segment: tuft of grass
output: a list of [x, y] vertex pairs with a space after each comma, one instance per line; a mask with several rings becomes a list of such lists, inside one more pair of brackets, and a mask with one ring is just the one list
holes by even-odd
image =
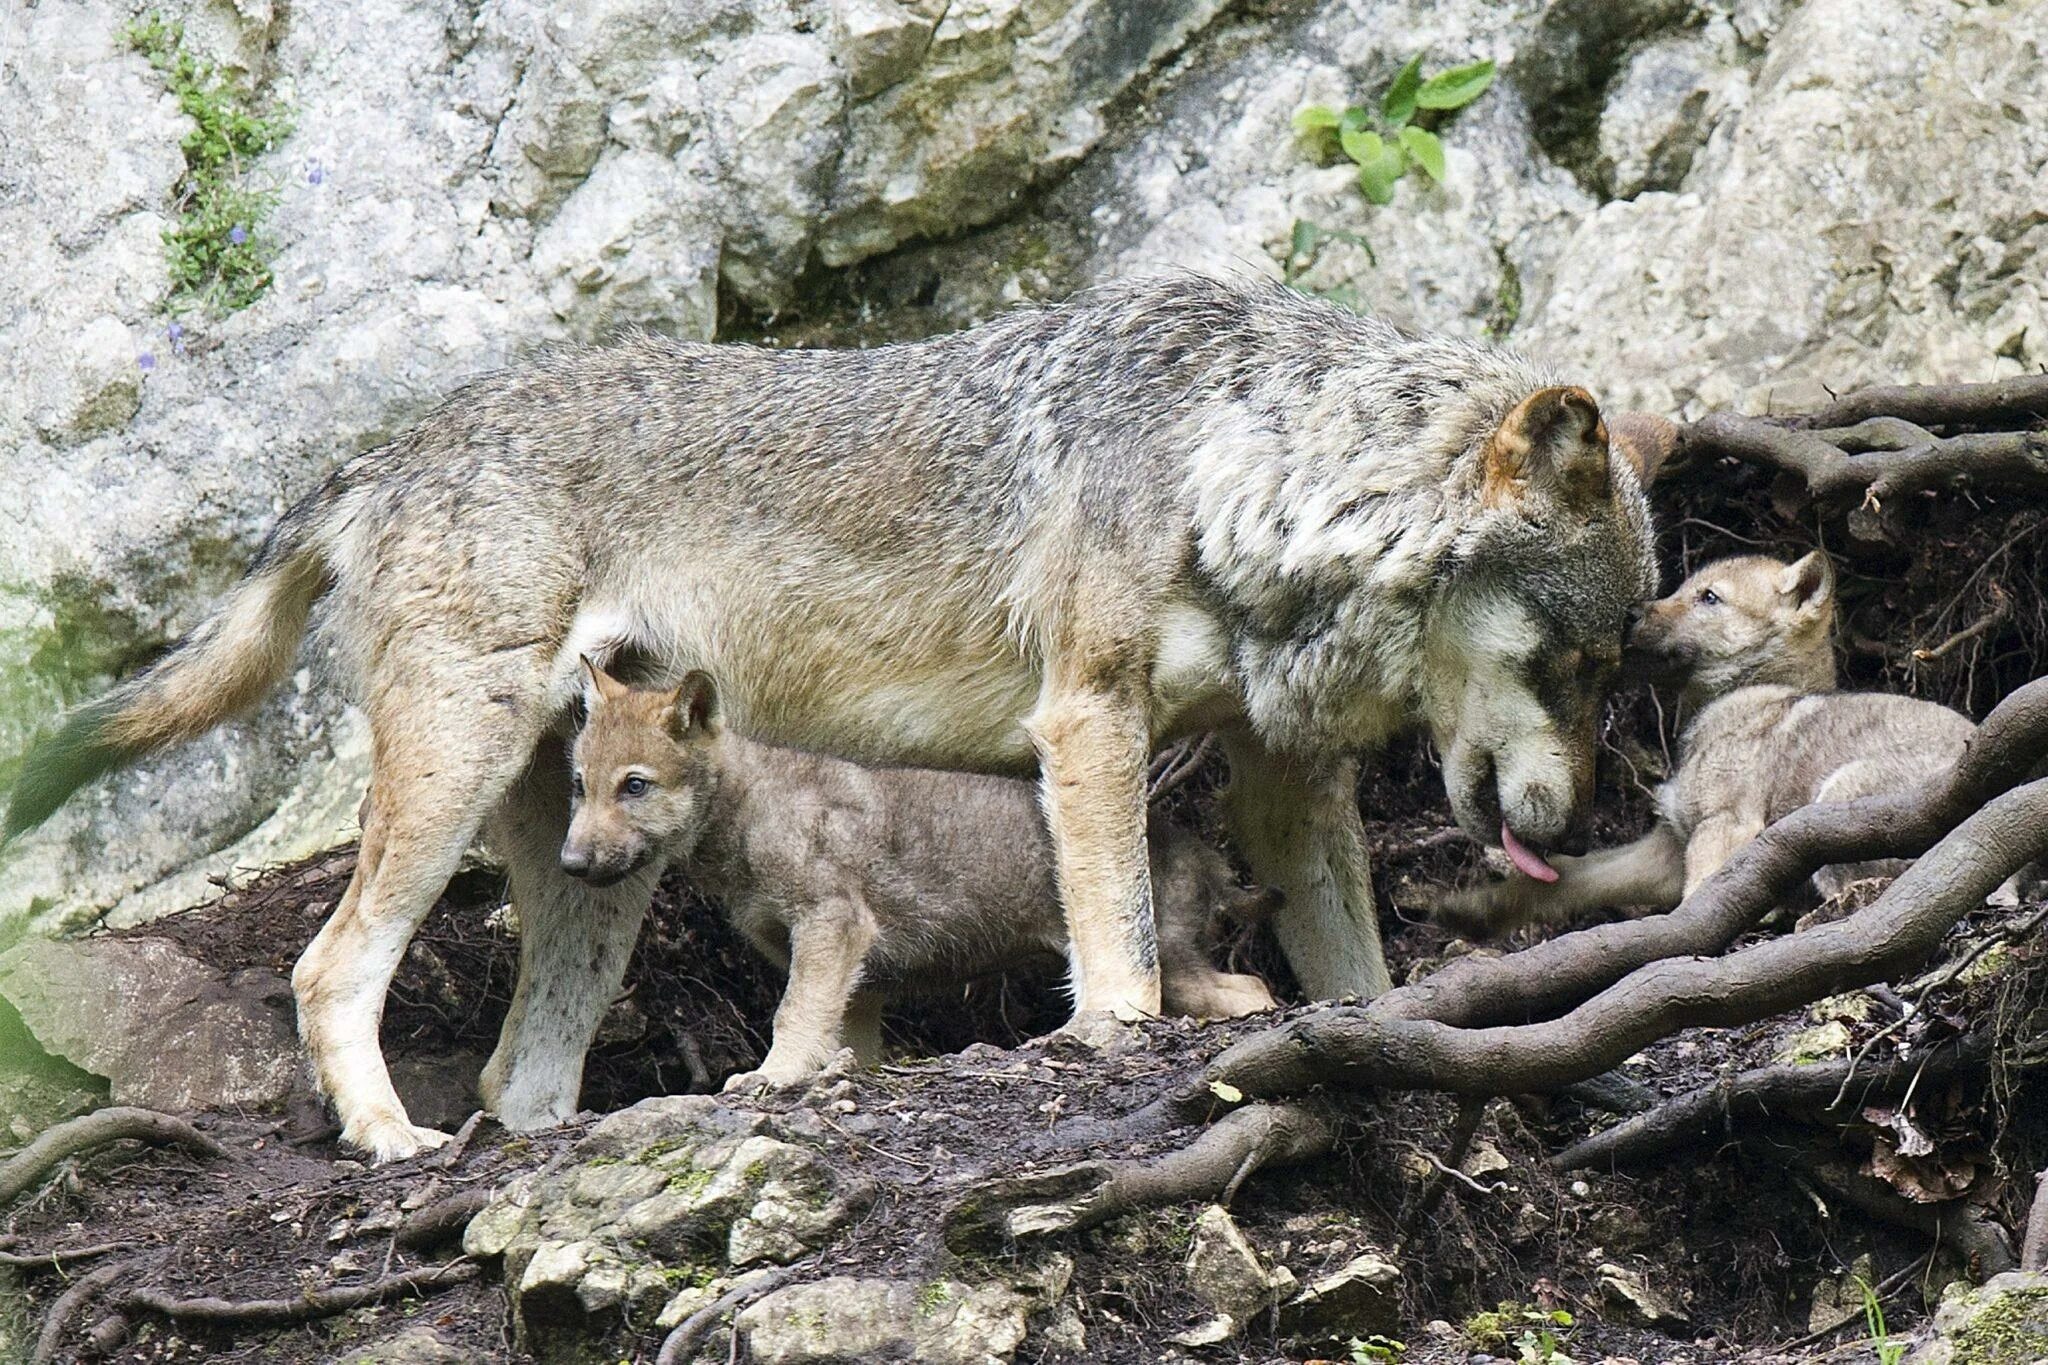
[[1870, 1345], [1880, 1365], [1899, 1365], [1910, 1345], [1908, 1341], [1895, 1339], [1888, 1333], [1882, 1305], [1875, 1288], [1859, 1275], [1855, 1282], [1861, 1295]]
[[165, 309], [174, 314], [196, 311], [223, 314], [243, 309], [260, 297], [273, 279], [268, 263], [274, 252], [261, 226], [276, 201], [277, 189], [256, 184], [250, 176], [250, 163], [290, 133], [291, 115], [282, 111], [260, 112], [254, 97], [239, 81], [187, 47], [183, 26], [153, 11], [132, 22], [124, 34], [133, 49], [146, 58], [195, 125], [181, 142], [187, 170], [176, 188], [176, 223], [163, 234], [171, 286]]

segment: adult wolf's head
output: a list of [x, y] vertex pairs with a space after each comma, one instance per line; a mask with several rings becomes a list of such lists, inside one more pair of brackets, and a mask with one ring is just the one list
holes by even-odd
[[1670, 424], [1635, 413], [1617, 419], [1612, 432], [1590, 394], [1577, 387], [1550, 387], [1524, 397], [1483, 441], [1473, 478], [1479, 509], [1456, 539], [1425, 638], [1424, 710], [1445, 761], [1445, 782], [1455, 818], [1473, 838], [1502, 843], [1523, 871], [1546, 876], [1541, 850], [1580, 845], [1593, 782], [1597, 722], [1603, 698], [1618, 668], [1630, 609], [1655, 592], [1656, 574], [1645, 486], [1672, 438]]
[[1826, 554], [1817, 550], [1790, 564], [1765, 556], [1738, 556], [1712, 562], [1699, 569], [1669, 596], [1647, 605], [1629, 635], [1629, 654], [1651, 672], [1683, 683], [1686, 699], [1698, 705], [1742, 686], [1771, 682], [1819, 692], [1834, 687], [1836, 679], [1832, 642], [1835, 582]]
[[694, 846], [708, 817], [710, 789], [716, 778], [712, 748], [719, 730], [709, 675], [693, 671], [674, 689], [637, 689], [613, 678], [586, 658], [590, 679], [586, 694], [587, 717], [571, 748], [571, 824], [559, 857], [567, 873], [600, 886], [614, 884], [663, 854], [686, 855]]

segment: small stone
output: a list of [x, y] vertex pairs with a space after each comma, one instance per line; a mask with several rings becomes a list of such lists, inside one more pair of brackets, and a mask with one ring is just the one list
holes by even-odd
[[1636, 1325], [1658, 1329], [1677, 1329], [1687, 1325], [1688, 1319], [1685, 1313], [1664, 1296], [1651, 1288], [1640, 1274], [1610, 1262], [1597, 1267], [1595, 1274], [1604, 1302], [1623, 1320]]
[[1393, 1333], [1399, 1322], [1401, 1277], [1399, 1267], [1379, 1254], [1369, 1252], [1358, 1256], [1335, 1271], [1310, 1282], [1300, 1293], [1280, 1306], [1281, 1334], [1325, 1340]]
[[1191, 1291], [1216, 1312], [1237, 1321], [1246, 1321], [1296, 1288], [1294, 1274], [1285, 1267], [1269, 1270], [1228, 1211], [1219, 1205], [1210, 1205], [1197, 1217], [1186, 1262], [1186, 1274]]

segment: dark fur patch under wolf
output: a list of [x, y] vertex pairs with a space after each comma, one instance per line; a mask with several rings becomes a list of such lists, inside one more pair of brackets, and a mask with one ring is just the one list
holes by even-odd
[[102, 735], [106, 724], [128, 699], [123, 689], [74, 711], [58, 731], [36, 743], [26, 756], [10, 797], [4, 826], [0, 826], [0, 845], [43, 823], [74, 791], [133, 756], [124, 749], [106, 742]]

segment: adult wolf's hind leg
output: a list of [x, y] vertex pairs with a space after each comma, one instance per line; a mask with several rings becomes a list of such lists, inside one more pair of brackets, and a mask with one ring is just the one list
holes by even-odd
[[1231, 775], [1223, 800], [1231, 832], [1259, 883], [1279, 889], [1284, 898], [1275, 916], [1275, 928], [1292, 970], [1311, 999], [1375, 996], [1390, 989], [1373, 898], [1366, 844], [1356, 793], [1357, 768], [1354, 759], [1318, 762], [1275, 755], [1249, 733], [1238, 731], [1224, 735]]
[[1075, 976], [1076, 1016], [1111, 1014], [1126, 1021], [1158, 1016], [1162, 1003], [1147, 842], [1144, 776], [1149, 752], [1147, 722], [1136, 708], [1111, 695], [1077, 690], [1047, 698], [1027, 725], [1040, 754], [1043, 800], [1055, 855], [1059, 891], [1067, 922]]
[[610, 887], [598, 888], [572, 878], [560, 868], [560, 850], [570, 818], [566, 746], [551, 737], [543, 740], [486, 825], [486, 843], [508, 866], [511, 900], [520, 924], [520, 969], [500, 1039], [479, 1083], [484, 1104], [508, 1128], [520, 1132], [568, 1121], [577, 1111], [586, 1056], [605, 1013], [618, 992], [662, 869], [654, 864]]
[[372, 703], [373, 768], [371, 798], [357, 868], [340, 905], [301, 956], [292, 974], [302, 1036], [318, 1080], [343, 1124], [342, 1138], [380, 1161], [401, 1158], [446, 1140], [443, 1134], [413, 1126], [391, 1083], [379, 1043], [379, 1026], [390, 979], [421, 920], [444, 889], [484, 817], [524, 764], [539, 724], [491, 700], [407, 695]]

